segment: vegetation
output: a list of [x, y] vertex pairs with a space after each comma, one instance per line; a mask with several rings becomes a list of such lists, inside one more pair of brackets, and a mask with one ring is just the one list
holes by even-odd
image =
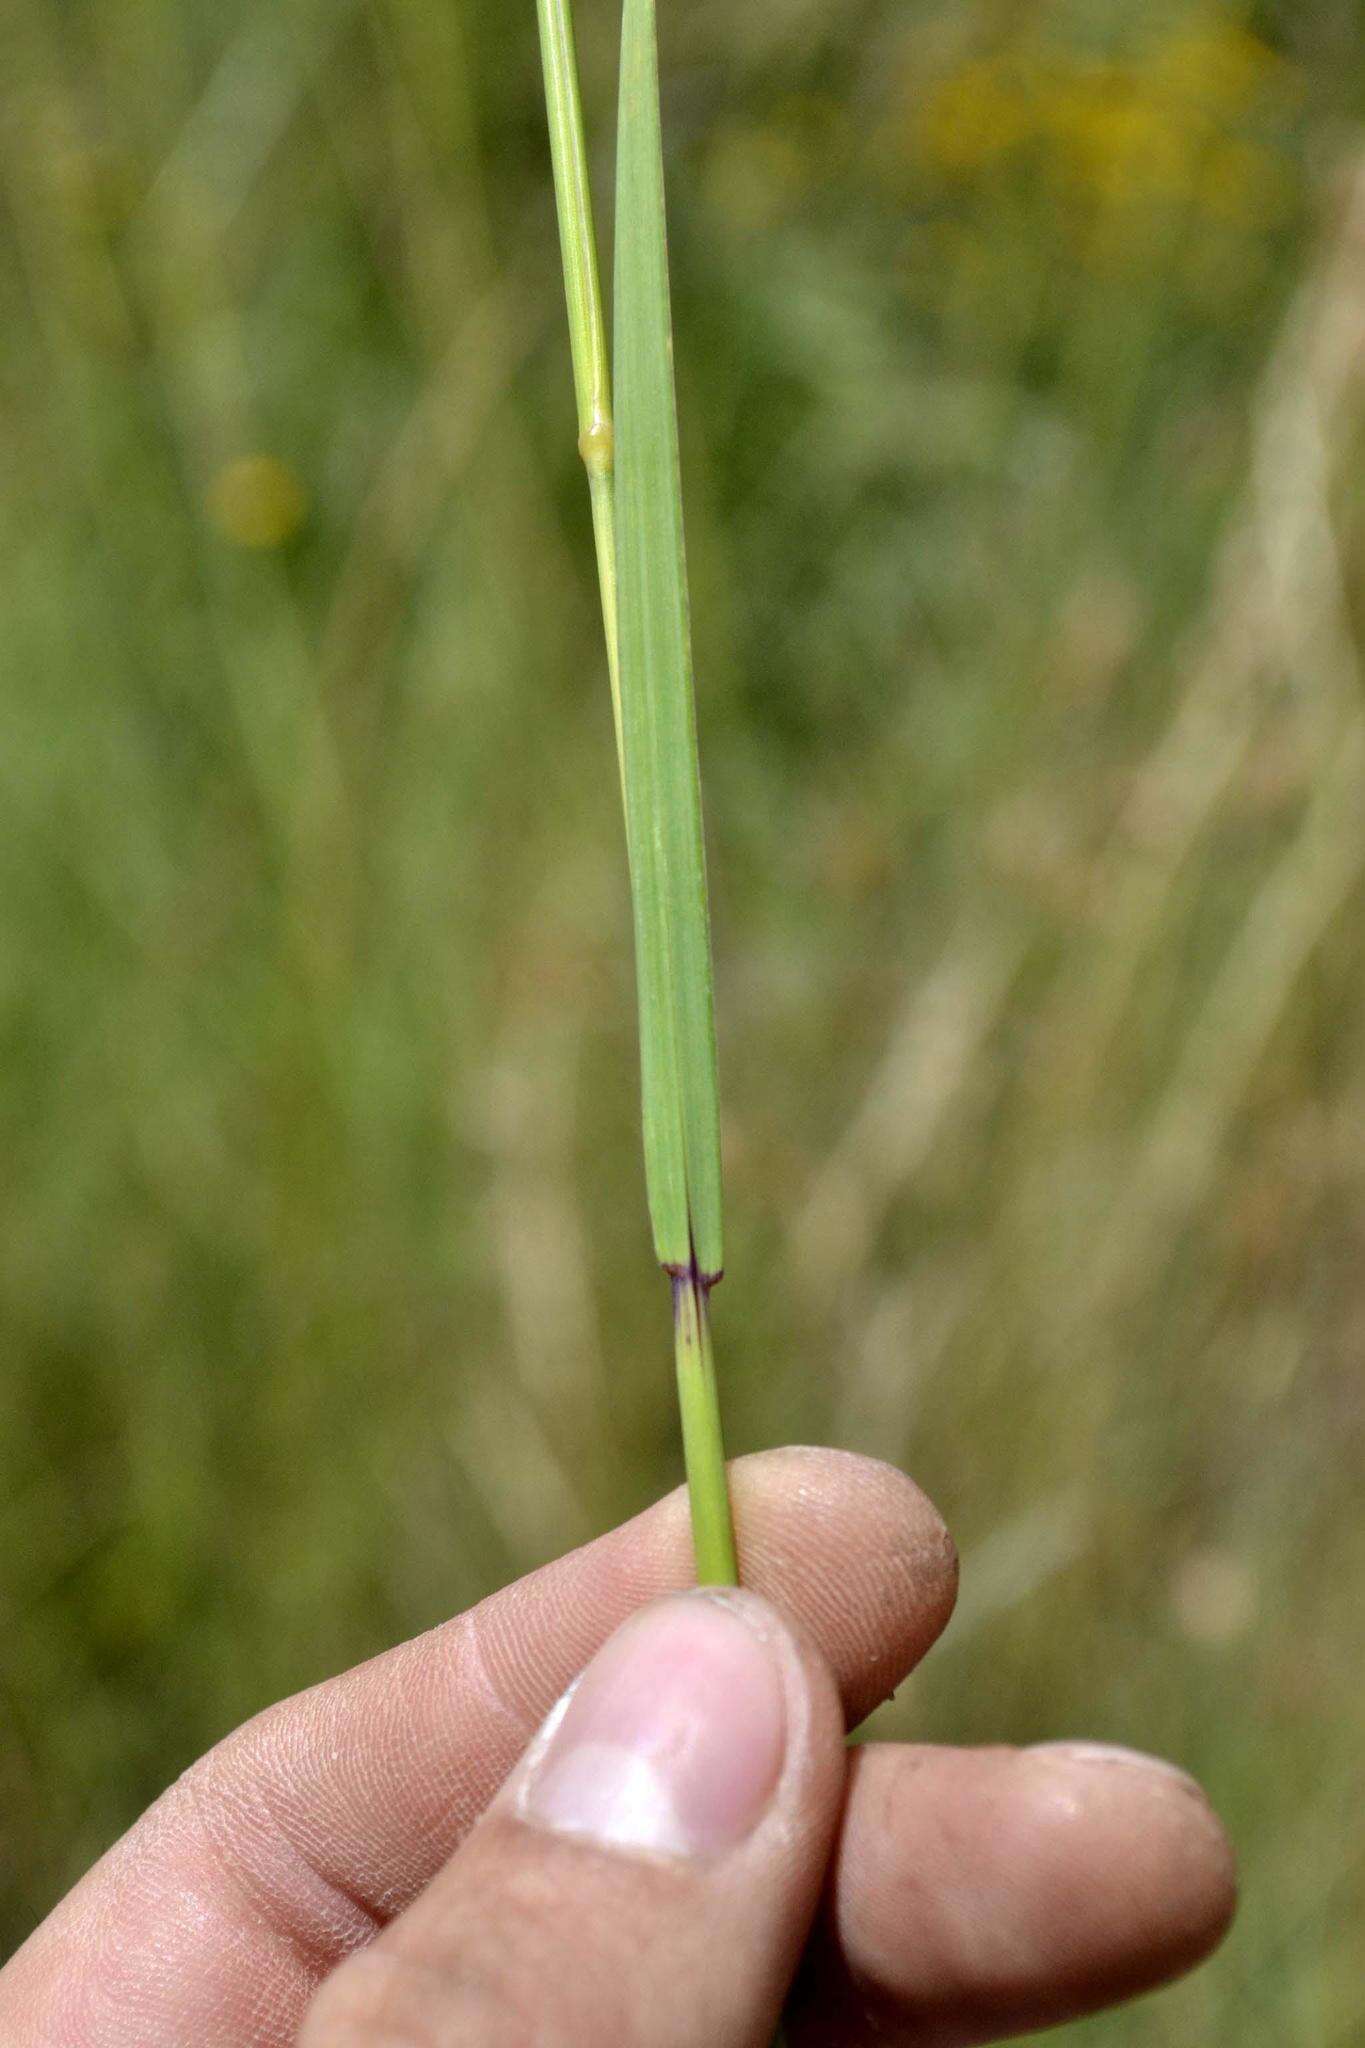
[[[939, 1500], [964, 1548], [963, 1610], [885, 1725], [965, 1741], [1083, 1733], [1170, 1750], [1211, 1783], [1250, 1873], [1245, 1915], [1225, 1954], [1186, 1987], [1074, 2031], [1087, 2043], [1345, 2048], [1357, 2028], [1365, 1869], [1347, 1823], [1360, 1755], [1365, 1143], [1361, 632], [1365, 624], [1365, 152], [1355, 9], [1159, 0], [735, 7], [664, 10], [675, 327], [713, 875], [728, 1207], [725, 1372], [730, 1448], [828, 1439], [905, 1463]], [[590, 523], [568, 388], [535, 14], [443, 0], [12, 0], [0, 173], [0, 1041], [0, 1604], [0, 1911], [14, 1939], [180, 1764], [261, 1703], [427, 1624], [672, 1483], [676, 1429], [641, 1194], [631, 931]], [[618, 7], [578, 0], [588, 132], [612, 130]]]
[[671, 1282], [679, 1402], [697, 1571], [702, 1583], [735, 1585], [738, 1570], [710, 1327], [710, 1295], [724, 1270], [721, 1149], [712, 968], [677, 425], [655, 0], [628, 0], [623, 13], [617, 131], [615, 322], [620, 424], [614, 422], [574, 35], [567, 0], [540, 0], [539, 19], [582, 453], [588, 476], [629, 855], [638, 999], [645, 1176], [655, 1252]]

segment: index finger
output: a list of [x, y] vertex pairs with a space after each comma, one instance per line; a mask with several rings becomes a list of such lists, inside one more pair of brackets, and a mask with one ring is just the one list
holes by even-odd
[[[239, 2048], [280, 2048], [294, 2039], [303, 2009], [322, 1975], [407, 1905], [457, 1848], [554, 1700], [635, 1607], [690, 1582], [692, 1566], [685, 1497], [678, 1492], [629, 1523], [416, 1640], [269, 1710], [225, 1741], [172, 1788], [91, 1873], [0, 1976], [0, 2031], [22, 2048], [28, 2037], [69, 2048]], [[938, 1515], [908, 1479], [879, 1462], [832, 1451], [789, 1449], [738, 1461], [731, 1478], [746, 1583], [795, 1615], [836, 1676], [850, 1724], [887, 1695], [930, 1646], [950, 1616], [956, 1582], [955, 1552]]]

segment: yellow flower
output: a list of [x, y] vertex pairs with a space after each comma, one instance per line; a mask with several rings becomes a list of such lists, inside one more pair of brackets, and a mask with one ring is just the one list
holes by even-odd
[[266, 550], [279, 547], [295, 536], [307, 513], [307, 496], [296, 474], [280, 458], [264, 453], [251, 453], [227, 463], [215, 476], [206, 495], [209, 518], [226, 539], [245, 549]]
[[1176, 201], [1189, 194], [1195, 183], [1198, 137], [1158, 99], [1135, 89], [1121, 74], [1111, 74], [1057, 100], [1050, 123], [1055, 153], [1084, 193], [1103, 209]]
[[1215, 10], [1120, 59], [1100, 60], [1080, 50], [1025, 41], [1000, 55], [968, 63], [939, 80], [918, 110], [910, 137], [912, 154], [950, 186], [981, 185], [1022, 164], [1049, 192], [1082, 202], [1103, 226], [1104, 215], [1188, 204], [1205, 208], [1226, 224], [1253, 229], [1278, 216], [1285, 180], [1274, 149], [1264, 137], [1264, 116], [1283, 115], [1294, 103], [1294, 74], [1285, 59], [1229, 18]]

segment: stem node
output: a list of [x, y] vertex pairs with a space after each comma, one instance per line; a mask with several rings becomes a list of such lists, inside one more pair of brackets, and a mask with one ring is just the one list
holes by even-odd
[[615, 439], [613, 424], [609, 415], [599, 412], [582, 428], [578, 443], [579, 453], [591, 478], [610, 476], [613, 467]]

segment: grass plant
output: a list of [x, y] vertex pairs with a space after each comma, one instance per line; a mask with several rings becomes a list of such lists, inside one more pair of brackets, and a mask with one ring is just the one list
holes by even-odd
[[615, 429], [572, 22], [568, 0], [539, 0], [539, 17], [579, 419], [579, 446], [588, 470], [624, 803], [634, 920], [646, 1185], [656, 1254], [672, 1285], [677, 1379], [698, 1577], [707, 1584], [738, 1582], [709, 1320], [709, 1294], [724, 1271], [720, 1139], [712, 973], [676, 409], [654, 0], [625, 0], [621, 42], [615, 233], [615, 348], [618, 401]]

